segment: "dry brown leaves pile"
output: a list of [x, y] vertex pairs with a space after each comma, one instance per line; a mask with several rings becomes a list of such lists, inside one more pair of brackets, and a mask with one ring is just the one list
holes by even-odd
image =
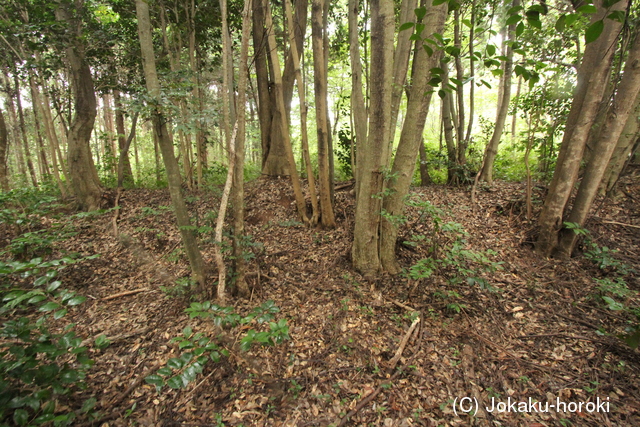
[[[296, 220], [293, 193], [286, 180], [258, 180], [247, 189], [247, 232], [255, 244], [247, 278], [253, 290], [251, 301], [236, 301], [236, 310], [241, 314], [272, 298], [289, 324], [291, 340], [278, 347], [254, 348], [246, 354], [229, 345], [230, 357], [217, 364], [210, 362], [199, 379], [180, 392], [166, 388], [160, 394], [143, 379], [181, 351], [169, 341], [187, 326], [215, 336], [214, 326], [203, 320], [190, 320], [183, 311], [189, 298], [175, 282], [189, 274], [166, 191], [128, 190], [120, 200], [119, 238], [114, 237], [110, 214], [75, 221], [79, 234], [59, 248], [89, 254], [100, 253], [100, 258], [67, 268], [62, 279], [90, 299], [71, 314], [80, 334], [89, 339], [104, 333], [113, 341], [107, 349], [91, 354], [96, 361], [81, 397], [96, 396], [103, 420], [94, 425], [237, 426], [326, 426], [330, 425], [433, 426], [473, 425], [486, 426], [640, 426], [639, 351], [632, 350], [614, 335], [623, 331], [630, 318], [620, 312], [612, 312], [600, 301], [593, 277], [602, 274], [581, 256], [570, 261], [542, 260], [530, 248], [534, 225], [524, 218], [523, 185], [501, 183], [479, 194], [477, 206], [471, 206], [467, 190], [438, 187], [417, 189], [412, 197], [443, 208], [444, 221], [457, 221], [468, 232], [468, 249], [497, 251], [494, 261], [503, 261], [502, 269], [486, 277], [496, 290], [490, 291], [464, 282], [454, 286], [437, 277], [416, 281], [403, 277], [380, 277], [376, 283], [367, 282], [349, 266], [354, 201], [347, 188], [336, 193], [338, 226], [335, 230], [307, 229]], [[623, 198], [600, 206], [588, 227], [598, 245], [619, 248], [622, 259], [640, 269], [639, 186], [625, 185]], [[609, 412], [557, 411], [489, 412], [492, 403], [528, 402], [555, 405], [558, 399], [566, 403], [607, 401]], [[214, 222], [217, 199], [209, 194], [191, 195], [190, 208], [198, 226], [208, 226]], [[401, 240], [433, 231], [433, 221], [412, 208], [402, 229]], [[398, 244], [400, 263], [408, 267], [428, 254], [427, 244], [415, 247]], [[211, 232], [202, 238], [204, 256], [212, 264]], [[474, 416], [459, 411], [461, 398], [466, 407], [477, 399], [479, 410]], [[418, 311], [420, 321], [414, 332], [406, 334], [415, 317]], [[626, 278], [631, 289], [639, 290], [638, 278]], [[244, 331], [228, 331], [237, 339]]]

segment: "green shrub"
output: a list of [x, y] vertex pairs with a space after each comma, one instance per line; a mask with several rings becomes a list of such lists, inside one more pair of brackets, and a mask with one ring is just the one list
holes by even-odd
[[82, 407], [75, 410], [69, 408], [70, 403], [69, 396], [73, 390], [84, 389], [84, 378], [93, 361], [87, 355], [87, 347], [82, 346], [82, 339], [75, 334], [72, 323], [58, 332], [52, 332], [49, 327], [51, 321], [63, 318], [71, 308], [84, 302], [86, 298], [62, 287], [62, 282], [56, 279], [58, 272], [67, 265], [81, 261], [68, 258], [58, 260], [44, 261], [39, 257], [26, 262], [0, 262], [0, 317], [3, 321], [0, 333], [3, 342], [0, 346], [0, 423], [8, 423], [10, 419], [18, 426], [33, 426], [53, 423], [57, 426], [71, 424], [78, 414], [91, 411], [96, 399], [88, 399]]

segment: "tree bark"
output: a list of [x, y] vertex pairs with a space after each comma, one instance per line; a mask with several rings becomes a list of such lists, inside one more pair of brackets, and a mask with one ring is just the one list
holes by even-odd
[[[592, 155], [587, 165], [570, 214], [566, 221], [583, 226], [597, 192], [614, 149], [634, 106], [636, 98], [640, 92], [640, 37], [636, 37], [630, 49], [620, 84], [603, 126], [600, 139], [596, 143], [594, 151], [598, 155]], [[560, 231], [560, 239], [557, 250], [559, 256], [565, 258], [570, 256], [577, 240], [577, 235], [571, 230], [565, 229]]]
[[128, 154], [129, 148], [131, 143], [131, 139], [135, 136], [135, 130], [138, 114], [135, 112], [131, 128], [130, 137], [126, 139], [125, 132], [124, 115], [120, 92], [118, 90], [114, 90], [114, 98], [115, 118], [119, 152], [118, 161], [118, 168], [117, 172], [118, 180], [118, 187], [126, 186], [131, 187], [134, 185], [134, 180], [131, 165]]
[[27, 135], [26, 127], [22, 105], [19, 81], [17, 74], [14, 74], [14, 97], [15, 95], [19, 123], [18, 121], [25, 157], [26, 163], [33, 186], [38, 188], [38, 181], [33, 163]]
[[329, 151], [330, 147], [329, 139], [330, 135], [328, 119], [328, 78], [325, 57], [328, 53], [324, 48], [327, 28], [322, 23], [327, 21], [324, 17], [325, 0], [312, 0], [312, 44], [313, 50], [314, 84], [316, 114], [319, 178], [321, 223], [324, 228], [334, 228], [336, 224], [331, 197], [331, 189], [332, 183], [330, 179]]
[[[362, 162], [362, 157], [367, 136], [368, 114], [366, 107], [363, 91], [363, 77], [362, 66], [360, 56], [360, 43], [358, 27], [358, 0], [349, 0], [348, 20], [349, 24], [349, 36], [351, 71], [352, 80], [351, 105], [351, 109], [353, 116], [353, 126], [352, 137], [355, 154], [354, 159], [355, 168], [352, 169], [356, 183], [356, 198], [359, 192], [360, 176], [361, 169], [357, 165]], [[358, 149], [361, 146], [362, 150]]]
[[[611, 19], [605, 19], [605, 13], [609, 12], [599, 0], [597, 4], [597, 13], [593, 15], [592, 23], [604, 18], [604, 28], [598, 39], [586, 45], [578, 75], [578, 83], [566, 126], [552, 182], [538, 221], [539, 227], [539, 234], [536, 244], [536, 251], [543, 256], [550, 256], [555, 252], [558, 242], [558, 233], [562, 227], [564, 210], [576, 181], [586, 142], [604, 92], [610, 72], [614, 46], [622, 24]], [[615, 4], [611, 10], [625, 11], [628, 1], [624, 0]]]
[[284, 147], [286, 158], [289, 163], [289, 171], [297, 207], [298, 216], [305, 224], [309, 224], [309, 219], [306, 212], [306, 204], [302, 192], [290, 138], [289, 126], [287, 121], [282, 82], [282, 76], [276, 47], [276, 43], [270, 7], [267, 0], [263, 0], [266, 4], [266, 11], [265, 22], [267, 30], [267, 39], [273, 71], [274, 80], [273, 85], [273, 90], [277, 107], [273, 113], [275, 118], [279, 123], [282, 130], [282, 146]]
[[[504, 129], [508, 111], [511, 95], [511, 88], [513, 64], [513, 46], [508, 44], [506, 54], [506, 60], [504, 64], [504, 71], [501, 81], [501, 92], [502, 96], [499, 98], [499, 102], [494, 130], [491, 138], [485, 150], [485, 157], [479, 179], [486, 182], [490, 185], [493, 183], [493, 168]], [[513, 40], [515, 35], [516, 23], [509, 25], [508, 32], [509, 40]], [[512, 7], [516, 7], [520, 6], [520, 0], [513, 0]]]
[[252, 0], [246, 0], [243, 12], [241, 47], [239, 66], [238, 91], [238, 103], [240, 107], [237, 114], [238, 126], [238, 134], [236, 139], [235, 158], [235, 166], [232, 192], [232, 203], [234, 212], [233, 241], [235, 280], [236, 287], [239, 295], [246, 298], [251, 294], [245, 278], [246, 266], [243, 241], [244, 237], [244, 220], [245, 216], [244, 201], [244, 174], [245, 152], [246, 112], [245, 106], [249, 72], [248, 59], [248, 48], [251, 26]]
[[7, 163], [8, 141], [8, 134], [6, 124], [2, 110], [0, 108], [0, 187], [4, 192], [8, 192], [10, 189]]
[[206, 274], [204, 261], [197, 245], [196, 236], [192, 229], [187, 209], [181, 191], [181, 180], [179, 167], [174, 154], [173, 143], [167, 129], [167, 122], [163, 115], [161, 100], [161, 90], [156, 70], [148, 3], [144, 0], [136, 0], [136, 13], [138, 21], [138, 33], [140, 42], [142, 59], [147, 89], [151, 98], [152, 116], [152, 121], [167, 172], [168, 186], [178, 225], [187, 256], [189, 260], [194, 280], [198, 283], [204, 293], [208, 293], [205, 287]]
[[[66, 56], [70, 71], [74, 96], [74, 116], [69, 128], [67, 150], [69, 174], [72, 190], [81, 209], [90, 211], [100, 209], [101, 203], [102, 189], [93, 160], [90, 149], [90, 140], [96, 116], [96, 99], [90, 67], [85, 58], [85, 47], [83, 43], [82, 24], [78, 19], [79, 11], [70, 11], [67, 4], [62, 3], [56, 11], [56, 18], [70, 27], [70, 43], [66, 49]], [[83, 8], [83, 2], [79, 0], [76, 5]]]
[[[412, 180], [426, 119], [430, 104], [432, 92], [428, 83], [430, 79], [430, 70], [438, 65], [442, 52], [438, 50], [429, 57], [427, 53], [421, 46], [417, 46], [414, 52], [411, 85], [408, 92], [407, 111], [391, 171], [393, 179], [389, 180], [387, 195], [384, 199], [383, 206], [384, 215], [381, 226], [381, 233], [380, 254], [383, 270], [392, 274], [396, 274], [401, 270], [396, 259], [395, 250], [398, 233], [399, 220], [404, 211], [404, 202]], [[442, 33], [447, 15], [447, 4], [436, 6], [429, 4], [424, 20], [426, 29], [435, 33]]]
[[356, 201], [355, 225], [352, 252], [352, 260], [354, 267], [366, 277], [370, 277], [378, 273], [382, 267], [379, 250], [379, 238], [383, 190], [385, 181], [385, 170], [389, 160], [389, 144], [393, 71], [393, 56], [395, 21], [393, 3], [385, 0], [371, 0], [371, 62], [376, 65], [371, 74], [371, 105], [371, 114], [367, 144], [359, 147], [362, 152], [361, 162], [357, 167], [361, 169], [358, 173], [361, 181]]
[[620, 175], [623, 170], [624, 166], [627, 162], [635, 142], [640, 136], [640, 95], [637, 95], [634, 108], [629, 116], [612, 155], [603, 180], [602, 190], [611, 193], [619, 179]]

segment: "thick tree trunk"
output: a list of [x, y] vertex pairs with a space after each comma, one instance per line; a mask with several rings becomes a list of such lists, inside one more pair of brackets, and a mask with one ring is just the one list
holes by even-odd
[[207, 293], [205, 286], [206, 274], [204, 261], [197, 245], [196, 237], [192, 229], [188, 212], [181, 191], [181, 180], [179, 167], [174, 154], [173, 143], [167, 129], [167, 122], [163, 115], [162, 110], [160, 84], [157, 76], [152, 38], [148, 3], [144, 0], [136, 0], [136, 13], [138, 21], [138, 32], [141, 48], [141, 53], [147, 89], [151, 98], [152, 118], [154, 129], [163, 158], [167, 175], [169, 191], [186, 253], [189, 260], [194, 280], [199, 284], [203, 292]]
[[[628, 118], [633, 110], [636, 98], [640, 92], [640, 38], [637, 36], [630, 49], [620, 84], [603, 126], [600, 138], [595, 145], [594, 154], [587, 165], [570, 214], [567, 219], [568, 222], [584, 225], [586, 219], [603, 177], [612, 154], [621, 135]], [[577, 240], [577, 235], [571, 230], [561, 230], [557, 252], [562, 257], [570, 257]]]
[[[102, 189], [93, 160], [90, 149], [90, 140], [96, 116], [96, 99], [91, 71], [85, 59], [85, 49], [82, 43], [82, 34], [81, 23], [77, 21], [78, 11], [69, 11], [62, 5], [56, 11], [56, 18], [68, 24], [72, 30], [70, 40], [75, 41], [66, 48], [66, 55], [70, 70], [70, 75], [74, 92], [74, 116], [69, 128], [67, 156], [71, 188], [76, 197], [79, 207], [84, 210], [96, 210], [100, 208], [101, 204]], [[82, 6], [82, 2], [76, 2]]]
[[[398, 146], [391, 171], [393, 177], [388, 184], [389, 195], [385, 197], [383, 204], [384, 217], [381, 226], [380, 257], [384, 271], [394, 274], [399, 272], [400, 268], [396, 260], [395, 250], [398, 233], [399, 219], [404, 211], [404, 202], [412, 180], [426, 119], [430, 104], [432, 91], [428, 83], [430, 79], [430, 70], [438, 65], [441, 55], [441, 51], [434, 52], [430, 58], [422, 47], [418, 45], [414, 54], [411, 84], [408, 94], [407, 111]], [[429, 4], [424, 20], [426, 28], [434, 33], [442, 33], [447, 15], [447, 4], [433, 6]]]
[[[581, 65], [578, 74], [578, 83], [566, 126], [553, 178], [539, 220], [539, 234], [535, 250], [543, 256], [551, 256], [556, 249], [558, 242], [558, 233], [562, 227], [564, 210], [576, 181], [586, 142], [608, 80], [615, 43], [620, 31], [622, 24], [612, 19], [604, 19], [604, 28], [598, 39], [586, 45]], [[604, 18], [606, 13], [611, 11], [602, 6], [602, 2], [597, 2], [598, 9], [591, 22], [596, 22]], [[624, 0], [613, 5], [612, 10], [625, 11], [628, 2]]]
[[330, 136], [328, 117], [328, 78], [325, 57], [328, 53], [324, 48], [327, 28], [323, 27], [325, 4], [326, 0], [312, 0], [312, 35], [314, 78], [318, 156], [321, 221], [322, 226], [326, 228], [332, 228], [336, 225], [331, 196], [331, 190], [332, 182], [330, 178], [329, 152], [330, 146], [329, 140]]
[[356, 201], [355, 225], [352, 252], [352, 261], [355, 268], [368, 278], [377, 274], [382, 267], [379, 250], [379, 238], [382, 202], [381, 198], [385, 181], [384, 172], [389, 161], [389, 145], [393, 72], [393, 56], [395, 21], [393, 3], [385, 0], [371, 0], [371, 63], [375, 65], [375, 71], [371, 73], [371, 113], [369, 135], [366, 145], [358, 147], [362, 152], [361, 163], [357, 165], [361, 182]]
[[[506, 54], [506, 60], [504, 64], [504, 72], [501, 79], [501, 96], [499, 101], [494, 130], [491, 138], [485, 150], [485, 156], [482, 169], [479, 176], [479, 180], [492, 184], [493, 180], [493, 168], [504, 129], [511, 97], [511, 88], [513, 64], [513, 46], [508, 44]], [[508, 27], [508, 35], [510, 40], [514, 40], [516, 24], [514, 23]], [[520, 0], [513, 0], [512, 7], [516, 7], [520, 6]]]

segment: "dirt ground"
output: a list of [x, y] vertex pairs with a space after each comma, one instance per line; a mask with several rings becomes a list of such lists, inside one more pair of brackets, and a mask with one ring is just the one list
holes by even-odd
[[[434, 253], [433, 237], [439, 228], [436, 255], [444, 258], [453, 238], [441, 228], [453, 220], [466, 231], [462, 250], [495, 251], [488, 259], [500, 268], [477, 276], [487, 282], [474, 282], [465, 271], [443, 269], [427, 278], [382, 276], [370, 283], [350, 267], [350, 243], [352, 238], [354, 199], [348, 185], [336, 192], [336, 230], [307, 229], [296, 220], [293, 195], [287, 180], [260, 180], [247, 184], [247, 226], [253, 257], [247, 270], [252, 293], [250, 300], [229, 299], [240, 315], [271, 299], [288, 322], [291, 339], [275, 347], [253, 347], [248, 352], [239, 351], [237, 343], [248, 327], [224, 331], [229, 356], [207, 364], [202, 375], [182, 390], [165, 387], [160, 393], [143, 379], [183, 351], [171, 340], [188, 326], [213, 338], [220, 332], [211, 320], [191, 319], [183, 310], [190, 305], [190, 291], [183, 283], [190, 273], [170, 207], [167, 190], [130, 190], [123, 193], [115, 237], [113, 212], [73, 220], [78, 235], [57, 244], [56, 251], [101, 254], [99, 258], [75, 264], [62, 271], [63, 284], [89, 298], [65, 318], [77, 324], [77, 333], [88, 340], [105, 333], [112, 344], [91, 354], [96, 363], [87, 377], [88, 388], [76, 395], [78, 401], [94, 395], [101, 421], [78, 420], [78, 425], [125, 426], [340, 426], [640, 426], [640, 356], [618, 337], [633, 318], [627, 313], [606, 308], [595, 280], [609, 274], [581, 255], [567, 261], [540, 258], [531, 249], [536, 227], [524, 216], [524, 185], [500, 183], [479, 192], [477, 206], [470, 203], [469, 188], [428, 187], [414, 189], [409, 200], [427, 201], [440, 209], [441, 222], [411, 206], [400, 232], [398, 251], [401, 266], [408, 268]], [[599, 203], [587, 227], [597, 246], [619, 249], [616, 258], [640, 270], [640, 186], [627, 182], [618, 198]], [[211, 226], [219, 201], [213, 193], [189, 194], [188, 202], [197, 226]], [[214, 268], [211, 231], [201, 237], [205, 260]], [[625, 277], [629, 289], [640, 290], [637, 273]], [[633, 296], [625, 304], [638, 307], [638, 296]], [[536, 189], [534, 201], [543, 196], [541, 187]], [[463, 412], [477, 406], [475, 415]]]

